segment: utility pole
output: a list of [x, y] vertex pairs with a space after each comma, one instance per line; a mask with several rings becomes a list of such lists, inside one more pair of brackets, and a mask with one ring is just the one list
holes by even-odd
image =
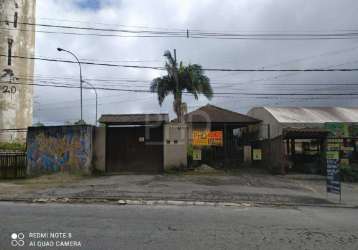
[[95, 126], [97, 126], [98, 122], [98, 95], [96, 87], [89, 82], [84, 80], [83, 79], [83, 83], [89, 84], [88, 85], [94, 90], [96, 101], [95, 106], [96, 104], [95, 117]]
[[177, 95], [176, 97], [177, 101], [180, 101], [180, 106], [178, 112], [179, 110], [178, 121], [180, 124], [182, 121], [182, 105], [181, 100], [179, 100], [180, 95], [179, 92], [180, 88], [179, 87], [178, 70], [177, 65], [177, 56], [176, 49], [174, 49], [174, 59], [175, 67], [176, 73], [175, 71], [176, 77], [175, 75], [176, 85], [176, 95]]

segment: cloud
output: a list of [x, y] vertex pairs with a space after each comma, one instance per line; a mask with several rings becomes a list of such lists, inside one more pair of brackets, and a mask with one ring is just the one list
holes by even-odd
[[[262, 0], [199, 0], [195, 1], [183, 0], [170, 1], [160, 0], [147, 1], [117, 0], [94, 1], [87, 9], [82, 4], [89, 1], [66, 0], [37, 0], [37, 22], [63, 25], [135, 29], [145, 29], [141, 26], [165, 29], [181, 29], [229, 32], [336, 32], [356, 27], [358, 23], [356, 16], [357, 2], [353, 0], [340, 1]], [[176, 48], [178, 52], [178, 58], [186, 63], [199, 63], [205, 67], [256, 68], [308, 68], [331, 67], [337, 65], [341, 67], [357, 67], [358, 46], [355, 40], [278, 41], [230, 40], [191, 39], [181, 38], [134, 38], [75, 36], [37, 33], [36, 54], [41, 56], [70, 59], [70, 55], [57, 52], [56, 47], [63, 47], [76, 53], [80, 58], [110, 61], [118, 61], [123, 64], [135, 64], [160, 66], [164, 64], [163, 51]], [[292, 73], [288, 74], [270, 73], [232, 73], [206, 72], [211, 78], [215, 92], [303, 93], [318, 92], [324, 93], [357, 91], [355, 86], [338, 87], [298, 85], [285, 86], [266, 85], [274, 83], [341, 83], [357, 81], [356, 73]], [[36, 87], [35, 92], [40, 105], [36, 104], [35, 115], [38, 120], [60, 122], [78, 119], [79, 109], [79, 91], [75, 89], [60, 89]], [[217, 95], [211, 103], [241, 112], [245, 112], [253, 106], [273, 105], [288, 106], [353, 106], [358, 104], [357, 100], [339, 97], [321, 98], [275, 97], [229, 96]], [[152, 112], [169, 112], [173, 118], [172, 105], [172, 98], [168, 98], [162, 108], [158, 104], [154, 94], [100, 91], [100, 113]], [[118, 82], [118, 87], [125, 86], [133, 88], [148, 89], [151, 79], [163, 73], [153, 70], [128, 69], [88, 66], [83, 66], [84, 78], [115, 79], [135, 79], [148, 80], [144, 83]], [[63, 77], [72, 77], [71, 84], [78, 83], [78, 66], [60, 63], [36, 62], [36, 74]], [[89, 122], [94, 121], [94, 102], [93, 93], [85, 90], [85, 118]], [[189, 107], [193, 108], [208, 102], [204, 97], [196, 101], [190, 97], [185, 97]], [[94, 82], [95, 85], [107, 86], [114, 83]], [[122, 62], [127, 60], [145, 62]]]

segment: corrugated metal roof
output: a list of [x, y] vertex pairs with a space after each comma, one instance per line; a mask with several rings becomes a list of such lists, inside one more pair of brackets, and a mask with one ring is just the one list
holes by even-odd
[[212, 105], [208, 104], [208, 105], [202, 107], [196, 110], [185, 115], [184, 118], [185, 122], [190, 123], [234, 123], [253, 124], [261, 122], [261, 121], [252, 117], [235, 112], [225, 109]]
[[266, 110], [280, 123], [315, 123], [338, 122], [354, 123], [358, 122], [358, 108], [342, 107], [262, 107]]
[[151, 123], [164, 122], [168, 122], [169, 120], [169, 115], [167, 114], [114, 114], [116, 115], [110, 114], [105, 114], [107, 115], [102, 115], [100, 119], [99, 120], [100, 123], [107, 124], [119, 124], [117, 125], [126, 124], [144, 124]]

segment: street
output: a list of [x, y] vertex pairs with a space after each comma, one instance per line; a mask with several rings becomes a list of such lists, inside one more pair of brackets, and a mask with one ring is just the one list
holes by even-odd
[[[247, 202], [271, 204], [295, 204], [299, 205], [306, 204], [330, 204], [339, 202], [339, 196], [326, 194], [326, 180], [322, 176], [299, 175], [274, 176], [266, 173], [245, 173], [243, 169], [239, 175], [207, 175], [203, 174], [195, 176], [187, 175], [125, 175], [103, 176], [94, 178], [76, 177], [66, 174], [53, 174], [30, 179], [9, 181], [0, 183], [0, 199], [4, 201], [11, 201], [18, 199], [34, 200], [40, 198], [46, 199], [67, 198], [113, 198], [119, 200], [123, 199], [142, 200], [167, 200], [190, 201], [219, 202]], [[342, 204], [358, 207], [358, 185], [354, 183], [342, 183]]]
[[[25, 244], [21, 249], [36, 249], [40, 246], [45, 246], [53, 241], [54, 247], [43, 247], [43, 249], [66, 249], [62, 244], [72, 244], [72, 249], [316, 249], [358, 249], [358, 235], [357, 210], [352, 209], [303, 207], [297, 208], [275, 208], [265, 207], [257, 208], [212, 207], [198, 206], [193, 207], [171, 206], [138, 206], [62, 204], [36, 204], [14, 203], [0, 203], [0, 216], [1, 234], [0, 249], [15, 249], [11, 245], [11, 235], [15, 232], [18, 236], [23, 232]], [[31, 241], [34, 247], [29, 246]]]

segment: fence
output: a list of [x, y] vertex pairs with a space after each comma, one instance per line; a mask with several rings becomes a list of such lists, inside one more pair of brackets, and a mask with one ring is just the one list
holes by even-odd
[[22, 178], [26, 177], [26, 153], [24, 152], [0, 152], [0, 178], [2, 179], [15, 178]]

